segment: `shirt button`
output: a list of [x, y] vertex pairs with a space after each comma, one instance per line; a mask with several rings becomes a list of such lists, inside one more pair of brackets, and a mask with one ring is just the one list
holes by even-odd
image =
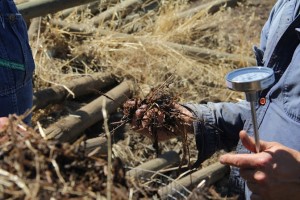
[[259, 99], [259, 104], [261, 105], [265, 105], [266, 103], [266, 98], [263, 97]]

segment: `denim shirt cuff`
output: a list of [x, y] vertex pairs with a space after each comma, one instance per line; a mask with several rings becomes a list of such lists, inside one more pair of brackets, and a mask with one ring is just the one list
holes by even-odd
[[217, 130], [214, 128], [215, 124], [215, 119], [211, 107], [210, 109], [208, 105], [194, 104], [189, 103], [182, 105], [184, 106], [192, 112], [197, 119], [195, 122], [193, 122], [195, 138], [196, 140], [196, 144], [198, 151], [198, 158], [195, 164], [194, 163], [194, 167], [199, 167], [201, 163], [211, 156], [213, 154], [214, 154], [219, 147], [219, 142], [220, 144], [219, 138], [220, 138]]

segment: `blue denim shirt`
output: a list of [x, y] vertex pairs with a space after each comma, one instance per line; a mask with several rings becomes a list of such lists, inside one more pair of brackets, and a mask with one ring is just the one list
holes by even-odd
[[[258, 65], [272, 68], [275, 72], [276, 82], [272, 87], [260, 93], [260, 97], [266, 98], [266, 105], [257, 105], [257, 116], [259, 127], [260, 140], [275, 141], [293, 149], [300, 151], [300, 51], [300, 35], [299, 31], [300, 25], [299, 9], [300, 1], [296, 0], [278, 0], [272, 10], [268, 20], [262, 30], [260, 46], [253, 49], [255, 53]], [[245, 100], [237, 103], [209, 103], [204, 105], [200, 104], [186, 104], [202, 122], [195, 122], [194, 125], [197, 147], [199, 152], [197, 165], [209, 157], [217, 150], [221, 148], [225, 148], [230, 149], [236, 146], [237, 153], [251, 153], [245, 149], [239, 140], [239, 131], [243, 129], [247, 131], [250, 135], [253, 135], [253, 126], [251, 117], [250, 106]], [[251, 194], [244, 181], [239, 175], [238, 169], [232, 168], [230, 176], [230, 192], [234, 194], [239, 194], [241, 199], [250, 199]], [[216, 130], [214, 126], [219, 128]]]
[[[21, 115], [32, 108], [32, 77], [34, 69], [34, 62], [29, 44], [26, 25], [20, 13], [19, 13], [13, 0], [0, 0], [0, 117], [7, 116], [10, 114], [16, 114]], [[29, 115], [25, 120], [27, 123], [31, 120]]]

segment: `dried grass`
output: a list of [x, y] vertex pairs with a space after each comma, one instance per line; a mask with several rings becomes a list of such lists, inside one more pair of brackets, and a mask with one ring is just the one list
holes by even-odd
[[[211, 16], [201, 12], [187, 18], [178, 19], [175, 14], [186, 9], [189, 4], [185, 1], [162, 1], [159, 9], [142, 12], [138, 17], [136, 13], [129, 13], [127, 18], [120, 20], [112, 20], [104, 22], [92, 35], [78, 34], [52, 26], [45, 17], [43, 20], [44, 30], [39, 39], [39, 45], [32, 42], [33, 50], [37, 52], [35, 60], [37, 64], [36, 77], [37, 88], [44, 87], [46, 79], [53, 82], [63, 82], [66, 77], [92, 73], [101, 71], [110, 72], [117, 75], [121, 78], [133, 79], [139, 85], [146, 85], [151, 88], [160, 84], [171, 74], [176, 77], [173, 90], [180, 95], [182, 101], [193, 101], [198, 102], [204, 100], [232, 100], [230, 91], [225, 88], [224, 81], [225, 74], [230, 70], [241, 66], [220, 60], [208, 59], [186, 54], [182, 51], [168, 47], [167, 42], [173, 42], [192, 46], [209, 48], [225, 52], [247, 56], [251, 55], [251, 45], [258, 42], [257, 34], [259, 17], [254, 14], [255, 10], [246, 8], [242, 5], [236, 9], [224, 9]], [[85, 11], [79, 15], [73, 14], [66, 18], [66, 22], [84, 24], [91, 28], [91, 23], [89, 11]], [[141, 95], [148, 91], [137, 91], [137, 95]], [[59, 13], [51, 18], [59, 18]], [[110, 33], [103, 33], [103, 28]], [[237, 12], [243, 14], [237, 16]]]

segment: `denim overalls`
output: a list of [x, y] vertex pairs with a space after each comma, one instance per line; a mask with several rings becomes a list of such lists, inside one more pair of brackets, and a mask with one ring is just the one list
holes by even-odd
[[[21, 115], [23, 114], [32, 107], [32, 98], [33, 94], [32, 83], [32, 76], [35, 67], [28, 39], [27, 28], [21, 14], [19, 13], [13, 0], [0, 0], [0, 117], [7, 116], [10, 114], [16, 114]], [[24, 121], [29, 124], [30, 121], [30, 115]]]

